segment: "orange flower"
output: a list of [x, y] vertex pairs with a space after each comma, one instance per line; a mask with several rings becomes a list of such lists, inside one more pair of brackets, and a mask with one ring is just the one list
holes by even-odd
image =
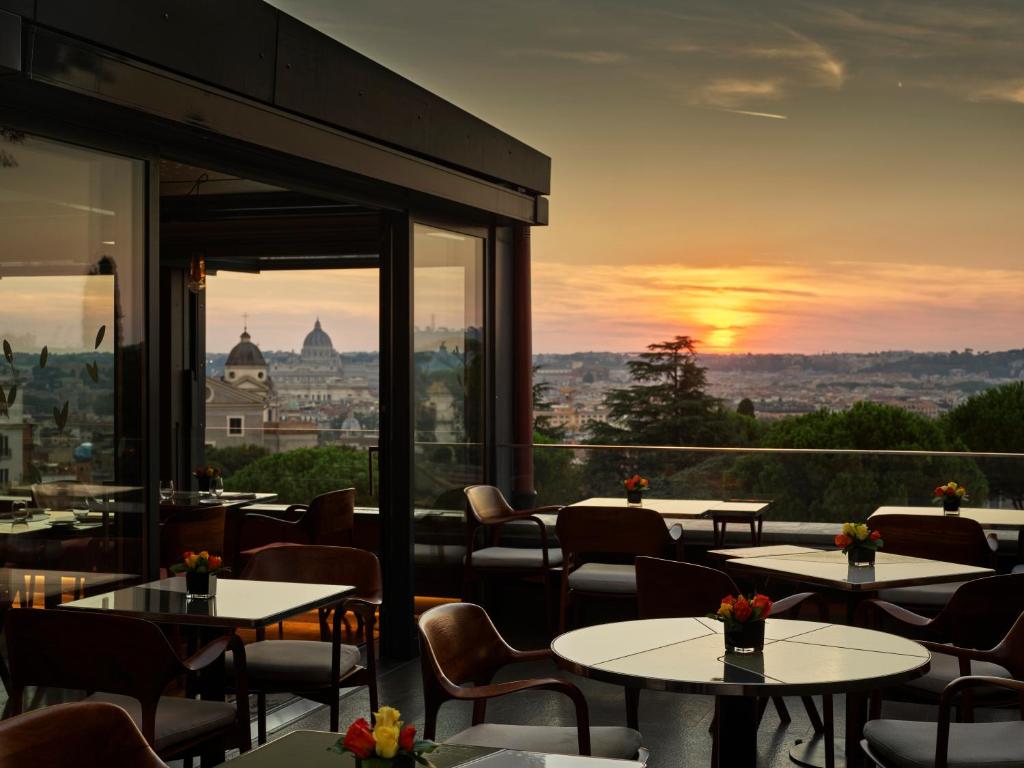
[[211, 569], [216, 569], [221, 567], [222, 561], [222, 557], [214, 555], [209, 558], [209, 563], [208, 567]]
[[721, 604], [726, 605], [732, 606], [736, 602], [736, 598], [730, 595], [725, 597], [721, 600]]
[[877, 540], [881, 538], [881, 534], [879, 530], [875, 530], [870, 533], [869, 539], [873, 540]]
[[756, 594], [751, 601], [751, 604], [754, 610], [757, 611], [757, 618], [764, 619], [768, 617], [772, 606], [772, 601], [766, 595], [760, 594]]
[[852, 539], [848, 536], [844, 534], [837, 534], [834, 540], [836, 547], [844, 548], [848, 546], [852, 543]]
[[357, 757], [363, 759], [371, 757], [374, 753], [376, 744], [374, 736], [368, 722], [363, 718], [359, 718], [348, 728], [343, 741], [343, 746]]

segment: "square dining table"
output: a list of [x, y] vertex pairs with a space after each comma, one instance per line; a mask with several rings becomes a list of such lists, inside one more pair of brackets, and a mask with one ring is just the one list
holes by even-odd
[[[224, 763], [222, 768], [291, 768], [299, 766], [303, 768], [356, 768], [357, 762], [352, 754], [337, 754], [328, 749], [344, 734], [318, 731], [298, 730], [289, 733], [278, 739]], [[475, 768], [624, 768], [643, 765], [635, 761], [577, 756], [533, 753], [468, 745], [440, 743], [436, 750], [427, 756], [434, 768], [454, 768], [471, 764]]]
[[[646, 498], [642, 505], [654, 509], [664, 517], [682, 519], [696, 519], [709, 518], [715, 512], [746, 514], [753, 516], [763, 514], [771, 505], [771, 501], [734, 501], [707, 499], [668, 499]], [[582, 500], [568, 506], [597, 506], [630, 508], [624, 497], [596, 497]]]
[[[1017, 531], [1017, 543], [1018, 555], [1024, 555], [1024, 510], [977, 507], [962, 507], [957, 514], [962, 517], [974, 520], [980, 524], [984, 529], [996, 530]], [[940, 504], [936, 506], [880, 506], [872, 514], [869, 519], [879, 515], [894, 514], [937, 517], [947, 515]]]
[[228, 579], [217, 579], [215, 596], [208, 599], [197, 599], [186, 597], [184, 576], [176, 576], [99, 594], [60, 604], [59, 609], [100, 611], [118, 615], [141, 618], [160, 623], [228, 629], [245, 628], [255, 629], [274, 624], [294, 615], [338, 604], [354, 591], [354, 586]]

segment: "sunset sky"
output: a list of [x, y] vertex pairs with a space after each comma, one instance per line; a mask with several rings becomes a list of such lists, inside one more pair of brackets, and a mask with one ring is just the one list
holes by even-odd
[[535, 350], [638, 349], [653, 340], [688, 332], [716, 351], [865, 351], [883, 349], [1007, 348], [1024, 346], [1024, 45], [1024, 5], [1018, 2], [722, 2], [551, 0], [336, 3], [332, 0], [275, 0], [274, 4], [552, 156], [551, 226], [534, 230]]

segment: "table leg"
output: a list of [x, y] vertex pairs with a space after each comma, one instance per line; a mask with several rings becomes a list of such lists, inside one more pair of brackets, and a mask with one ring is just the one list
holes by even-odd
[[846, 768], [860, 768], [866, 764], [865, 756], [860, 746], [860, 742], [863, 737], [863, 731], [867, 718], [867, 707], [868, 695], [863, 692], [849, 692], [846, 696], [845, 730], [846, 742]]
[[757, 768], [757, 743], [758, 699], [754, 697], [736, 696], [723, 696], [719, 698], [720, 715], [717, 722], [718, 735], [719, 768]]

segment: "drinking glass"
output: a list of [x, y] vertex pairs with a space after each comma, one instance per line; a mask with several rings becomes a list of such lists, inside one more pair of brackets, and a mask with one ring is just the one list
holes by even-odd
[[222, 477], [218, 476], [218, 477], [211, 478], [210, 485], [210, 490], [213, 496], [217, 498], [220, 498], [224, 492], [224, 485]]
[[90, 511], [89, 504], [89, 499], [82, 497], [75, 497], [72, 502], [72, 512], [76, 523], [81, 524], [87, 522]]
[[12, 519], [14, 524], [23, 524], [27, 523], [29, 514], [27, 506], [24, 502], [16, 502], [12, 504]]
[[175, 485], [173, 480], [167, 480], [163, 481], [160, 481], [159, 490], [160, 497], [162, 501], [169, 501], [173, 498], [175, 490]]

